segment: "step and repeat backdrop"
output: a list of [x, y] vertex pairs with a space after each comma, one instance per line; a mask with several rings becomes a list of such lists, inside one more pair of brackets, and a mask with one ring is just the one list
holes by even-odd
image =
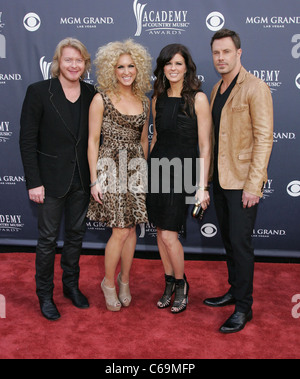
[[[273, 94], [275, 119], [274, 146], [269, 169], [269, 175], [253, 235], [257, 255], [288, 257], [300, 257], [300, 229], [299, 225], [300, 181], [300, 0], [275, 1], [271, 0], [106, 0], [87, 0], [83, 1], [65, 0], [0, 0], [0, 244], [5, 245], [35, 246], [37, 238], [37, 207], [28, 200], [19, 148], [19, 122], [21, 109], [27, 86], [34, 82], [48, 79], [53, 55], [57, 43], [65, 37], [79, 38], [87, 47], [93, 59], [98, 48], [108, 42], [132, 38], [147, 47], [153, 58], [153, 69], [160, 50], [169, 43], [182, 43], [189, 48], [197, 65], [199, 77], [203, 80], [203, 88], [208, 97], [219, 77], [212, 64], [210, 45], [211, 38], [216, 31], [224, 27], [237, 31], [241, 35], [243, 52], [242, 63], [248, 71], [268, 83]], [[189, 216], [187, 235], [182, 241], [186, 252], [198, 254], [223, 253], [223, 247], [213, 204], [201, 224]], [[112, 232], [100, 223], [87, 220], [87, 231], [83, 247], [102, 250]], [[151, 225], [139, 225], [137, 229], [138, 237], [137, 251], [157, 251], [155, 228]], [[95, 72], [93, 68], [87, 81], [95, 85]], [[149, 130], [149, 142], [152, 136], [152, 118]], [[59, 243], [64, 239], [62, 231]]]

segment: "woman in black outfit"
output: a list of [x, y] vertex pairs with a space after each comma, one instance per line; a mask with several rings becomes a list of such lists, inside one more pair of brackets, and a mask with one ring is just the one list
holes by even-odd
[[[211, 136], [212, 124], [209, 103], [207, 97], [201, 90], [201, 84], [196, 74], [196, 66], [187, 48], [179, 43], [165, 46], [157, 60], [157, 67], [154, 73], [157, 79], [154, 86], [153, 107], [154, 132], [150, 150], [149, 175], [149, 192], [147, 198], [147, 207], [149, 220], [157, 229], [157, 242], [165, 273], [166, 286], [165, 291], [157, 306], [162, 309], [170, 306], [173, 293], [175, 292], [175, 298], [172, 309], [172, 313], [179, 313], [187, 309], [189, 286], [184, 273], [184, 252], [178, 236], [186, 230], [187, 197], [192, 194], [186, 192], [186, 184], [195, 186], [197, 183], [196, 198], [205, 210], [210, 202], [208, 188], [209, 174], [211, 159]], [[188, 174], [192, 177], [192, 183], [183, 183]], [[200, 151], [201, 166], [196, 164], [199, 157], [198, 146]], [[192, 166], [188, 164], [186, 158], [188, 158]]]

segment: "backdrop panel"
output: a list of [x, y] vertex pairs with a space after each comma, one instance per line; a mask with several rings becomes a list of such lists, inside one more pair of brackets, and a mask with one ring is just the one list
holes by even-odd
[[[153, 67], [160, 51], [166, 44], [179, 42], [189, 46], [198, 68], [198, 74], [203, 81], [204, 90], [208, 96], [219, 77], [213, 67], [210, 49], [210, 39], [216, 31], [223, 27], [233, 29], [240, 33], [243, 46], [243, 64], [249, 71], [269, 84], [273, 94], [275, 113], [274, 147], [269, 168], [269, 180], [266, 185], [264, 198], [260, 206], [257, 222], [253, 235], [257, 255], [292, 257], [300, 257], [299, 209], [300, 195], [300, 144], [299, 139], [300, 99], [300, 4], [299, 0], [288, 0], [281, 2], [270, 0], [209, 0], [87, 0], [83, 1], [65, 0], [0, 0], [0, 150], [1, 154], [0, 167], [0, 244], [24, 245], [35, 246], [37, 238], [37, 208], [28, 199], [18, 143], [20, 113], [27, 86], [33, 82], [49, 78], [49, 67], [57, 42], [68, 36], [76, 37], [86, 44], [93, 58], [99, 46], [115, 40], [123, 40], [130, 37], [146, 46], [153, 57]], [[212, 205], [201, 225], [189, 216], [187, 238], [182, 241], [186, 252], [200, 253], [222, 253], [223, 249], [214, 209]], [[84, 247], [100, 249], [104, 247], [111, 231], [99, 223], [88, 221]], [[152, 225], [140, 225], [138, 229], [138, 250], [157, 250], [155, 230]], [[91, 83], [95, 83], [94, 69], [87, 80]], [[152, 135], [152, 125], [149, 126], [149, 141]]]

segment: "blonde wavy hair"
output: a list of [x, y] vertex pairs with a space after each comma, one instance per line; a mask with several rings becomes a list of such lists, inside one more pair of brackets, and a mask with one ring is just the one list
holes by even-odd
[[141, 100], [145, 100], [146, 96], [146, 93], [150, 92], [152, 88], [151, 83], [152, 63], [152, 59], [146, 48], [130, 39], [123, 42], [112, 42], [98, 49], [94, 63], [96, 67], [96, 75], [98, 84], [97, 87], [98, 91], [111, 92], [117, 96], [119, 95], [118, 82], [115, 73], [116, 66], [121, 55], [127, 54], [131, 56], [136, 66], [137, 72], [137, 76], [132, 89], [134, 94]]
[[91, 69], [91, 57], [87, 50], [87, 49], [83, 43], [78, 40], [74, 38], [68, 37], [61, 41], [57, 46], [54, 55], [51, 67], [51, 75], [54, 79], [55, 78], [59, 77], [60, 73], [60, 61], [62, 54], [64, 48], [69, 47], [76, 48], [82, 56], [85, 62], [85, 70], [83, 74], [81, 79], [83, 80], [87, 75], [87, 74]]

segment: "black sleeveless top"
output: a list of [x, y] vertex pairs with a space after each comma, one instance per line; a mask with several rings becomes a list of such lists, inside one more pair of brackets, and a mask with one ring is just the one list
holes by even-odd
[[155, 121], [157, 133], [157, 141], [150, 155], [149, 164], [149, 185], [147, 199], [147, 207], [149, 222], [154, 226], [166, 230], [181, 232], [185, 233], [186, 227], [186, 215], [188, 206], [186, 203], [186, 197], [193, 197], [196, 180], [197, 167], [196, 163], [199, 156], [198, 147], [198, 131], [197, 118], [195, 114], [191, 115], [189, 111], [186, 107], [182, 98], [171, 98], [165, 93], [157, 99], [156, 106], [156, 117]]

